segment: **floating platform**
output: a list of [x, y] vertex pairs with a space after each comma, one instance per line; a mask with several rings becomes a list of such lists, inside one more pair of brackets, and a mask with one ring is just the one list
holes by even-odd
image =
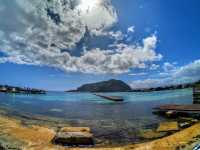
[[160, 112], [168, 112], [170, 111], [178, 113], [178, 112], [182, 113], [180, 112], [187, 113], [200, 113], [200, 104], [196, 104], [182, 105], [177, 105], [169, 104], [167, 105], [163, 105], [153, 108], [153, 110]]
[[108, 96], [100, 94], [93, 94], [95, 95], [105, 99], [113, 101], [118, 102], [124, 101], [123, 97], [117, 96]]

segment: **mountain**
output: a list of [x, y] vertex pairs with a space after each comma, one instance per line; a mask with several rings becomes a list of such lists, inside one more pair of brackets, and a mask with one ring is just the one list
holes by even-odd
[[112, 80], [105, 81], [94, 83], [89, 84], [85, 84], [73, 91], [82, 92], [130, 92], [132, 90], [131, 87], [124, 82], [120, 80], [110, 79]]
[[188, 88], [192, 88], [197, 85], [200, 86], [200, 81], [195, 82], [191, 83], [180, 84], [176, 85], [167, 86], [151, 88], [143, 89], [131, 89], [131, 87], [122, 81], [118, 80], [111, 79], [111, 80], [94, 83], [89, 84], [85, 84], [75, 90], [67, 91], [70, 92], [146, 92], [159, 91], [170, 90], [183, 89]]

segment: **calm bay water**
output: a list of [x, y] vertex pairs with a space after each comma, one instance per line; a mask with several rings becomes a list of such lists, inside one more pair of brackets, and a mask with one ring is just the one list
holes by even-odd
[[159, 92], [139, 93], [105, 93], [109, 95], [113, 95], [122, 96], [126, 101], [118, 103], [113, 102], [97, 97], [90, 93], [75, 93], [53, 92], [49, 92], [45, 95], [31, 95], [9, 94], [0, 94], [0, 105], [16, 111], [25, 112], [31, 113], [35, 115], [40, 114], [48, 116], [58, 117], [64, 119], [70, 123], [75, 126], [87, 126], [91, 127], [97, 138], [104, 140], [104, 139], [113, 141], [113, 143], [120, 143], [139, 142], [138, 134], [139, 130], [143, 129], [152, 128], [161, 121], [165, 119], [158, 116], [152, 114], [152, 108], [158, 105], [163, 104], [188, 104], [192, 103], [192, 89], [182, 89], [184, 90], [164, 91]]

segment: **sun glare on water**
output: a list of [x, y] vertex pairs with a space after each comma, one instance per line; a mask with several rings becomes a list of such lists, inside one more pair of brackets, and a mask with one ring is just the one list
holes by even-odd
[[77, 7], [78, 10], [84, 13], [90, 12], [92, 10], [97, 7], [98, 7], [99, 3], [100, 5], [100, 0], [80, 0], [80, 3]]

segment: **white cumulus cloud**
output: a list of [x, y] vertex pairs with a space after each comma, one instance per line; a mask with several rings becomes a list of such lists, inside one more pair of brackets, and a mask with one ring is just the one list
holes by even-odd
[[167, 62], [165, 62], [163, 66], [163, 70], [166, 72], [172, 71], [176, 69], [176, 68], [175, 64]]
[[130, 26], [127, 30], [128, 33], [134, 33], [135, 31], [135, 26]]
[[109, 36], [113, 37], [116, 41], [120, 41], [124, 36], [121, 31], [103, 31], [112, 26], [117, 20], [117, 14], [112, 5], [110, 0], [95, 0], [90, 3], [86, 1], [57, 0], [39, 0], [35, 1], [29, 0], [15, 0], [15, 3], [3, 3], [7, 9], [0, 16], [7, 15], [7, 11], [11, 4], [15, 7], [15, 10], [11, 11], [10, 18], [5, 20], [4, 22], [0, 22], [0, 37], [1, 35], [0, 44], [0, 51], [4, 53], [5, 57], [0, 57], [0, 63], [10, 62], [19, 64], [34, 65], [46, 66], [58, 68], [67, 72], [79, 72], [97, 74], [104, 74], [108, 73], [113, 74], [119, 74], [128, 72], [132, 69], [139, 68], [146, 68], [148, 64], [161, 59], [162, 55], [156, 53], [157, 36], [153, 35], [143, 39], [142, 44], [129, 45], [117, 42], [113, 45], [113, 49], [106, 48], [104, 49], [97, 48], [87, 49], [79, 56], [74, 56], [62, 49], [69, 49], [77, 45], [85, 35], [87, 25], [89, 32], [100, 32]]
[[196, 81], [200, 80], [200, 60], [195, 60], [195, 61], [191, 63], [181, 67], [177, 67], [173, 66], [177, 63], [168, 63], [170, 62], [164, 63], [164, 72], [159, 73], [157, 76], [157, 78], [152, 78], [141, 80], [137, 80], [132, 82], [131, 84], [132, 88], [136, 89], [141, 88], [149, 88], [162, 86], [166, 86], [180, 84], [196, 82]]
[[132, 69], [139, 68], [147, 68], [146, 63], [157, 61], [163, 57], [161, 55], [156, 53], [155, 50], [157, 38], [155, 36], [149, 37], [143, 40], [143, 45], [136, 45], [116, 45], [116, 50], [102, 50], [98, 48], [86, 51], [80, 56], [73, 56], [66, 52], [62, 52], [58, 49], [54, 48], [50, 49], [46, 49], [32, 43], [27, 44], [27, 40], [16, 34], [12, 34], [10, 38], [12, 39], [12, 47], [4, 45], [3, 51], [9, 56], [1, 59], [1, 63], [6, 61], [20, 64], [41, 65], [55, 67], [63, 70], [67, 72], [71, 71], [72, 72], [78, 72], [98, 74], [106, 73], [117, 74], [128, 72]]

